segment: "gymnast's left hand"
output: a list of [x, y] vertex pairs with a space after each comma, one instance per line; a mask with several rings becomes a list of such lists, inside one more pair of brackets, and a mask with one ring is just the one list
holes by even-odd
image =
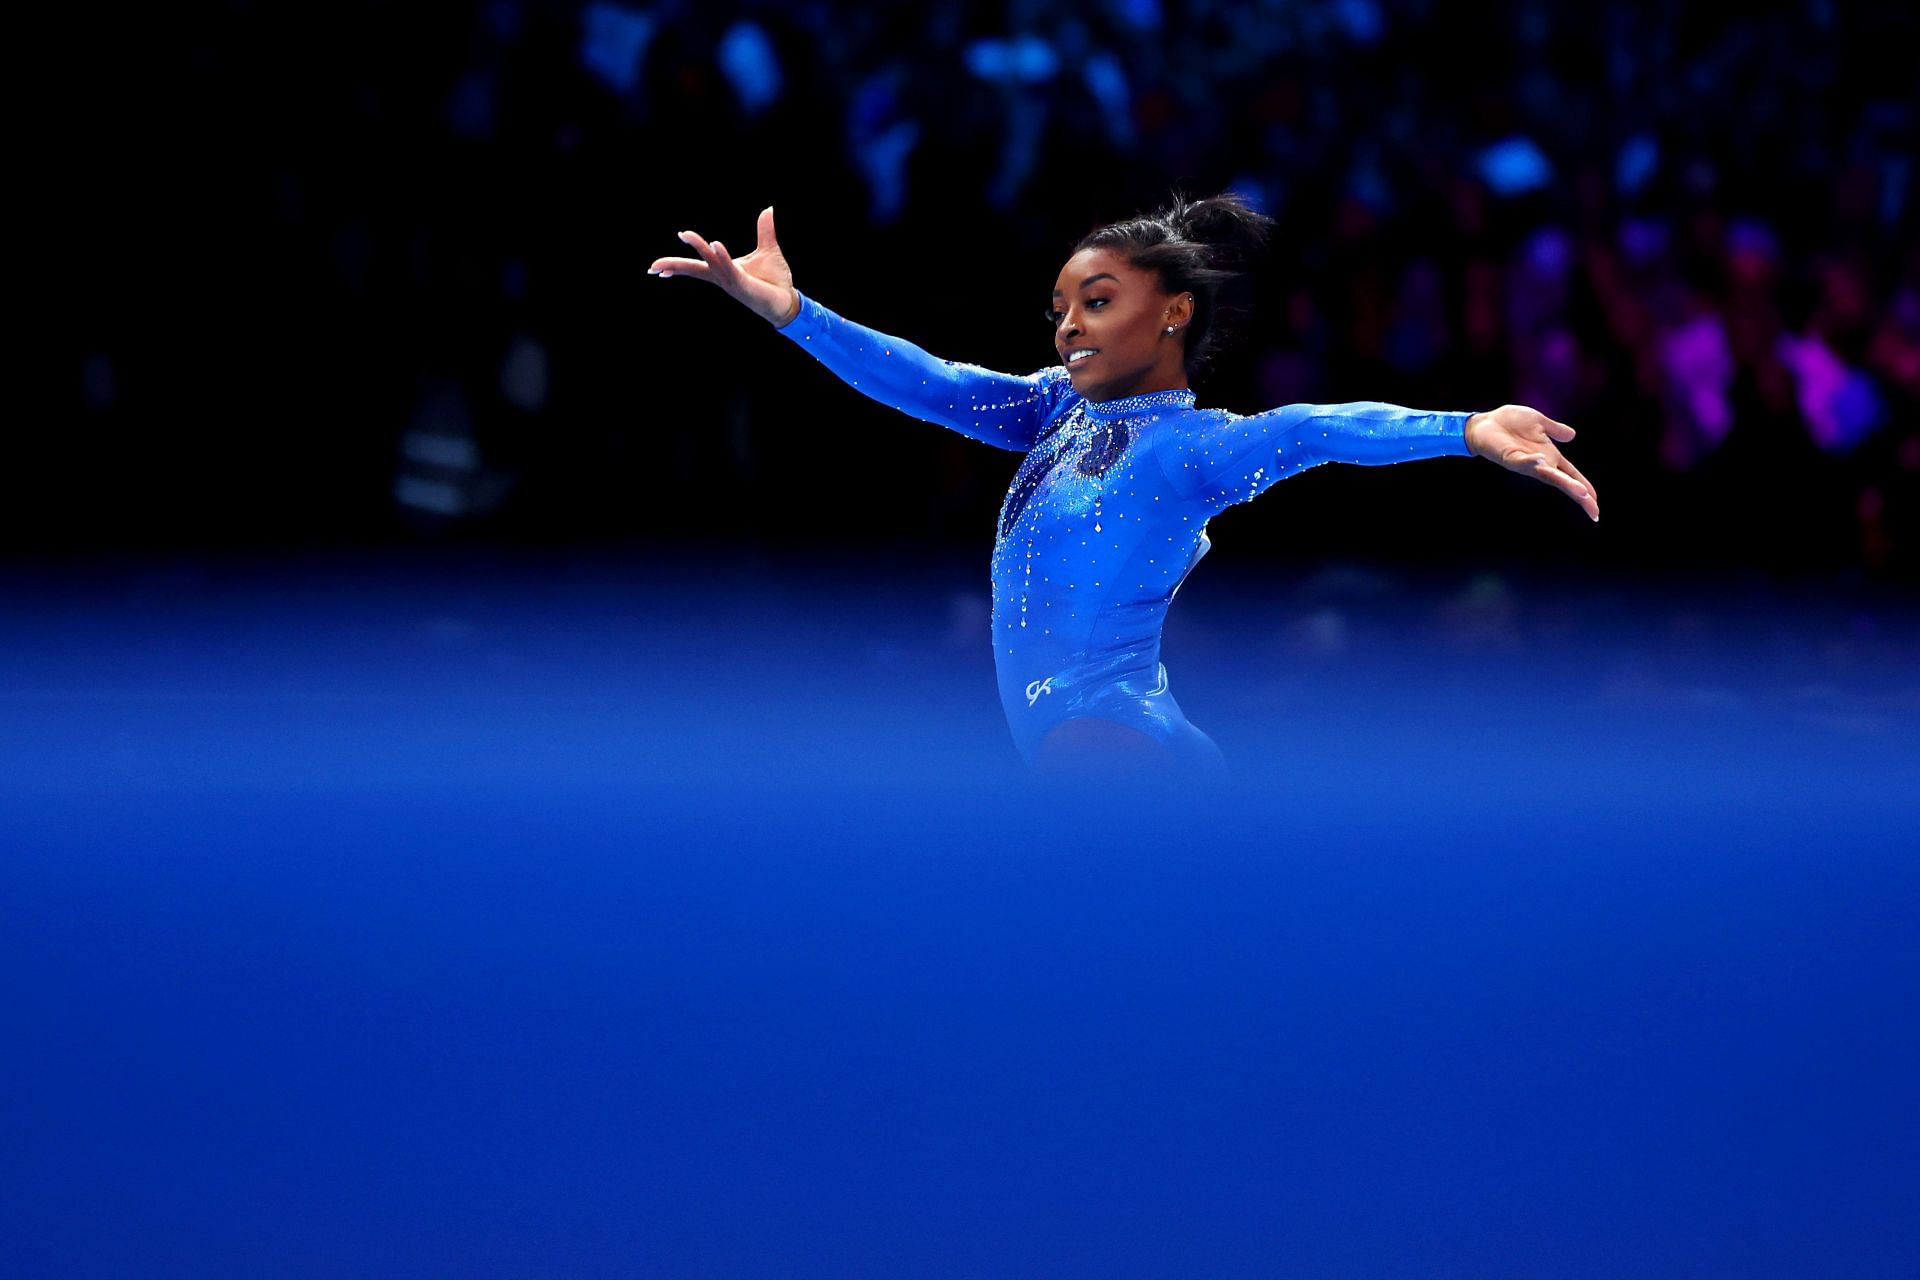
[[1527, 406], [1508, 404], [1495, 410], [1471, 415], [1466, 424], [1466, 443], [1475, 455], [1498, 463], [1510, 470], [1530, 476], [1566, 492], [1595, 522], [1600, 518], [1596, 492], [1586, 478], [1559, 450], [1556, 444], [1572, 441], [1576, 430]]

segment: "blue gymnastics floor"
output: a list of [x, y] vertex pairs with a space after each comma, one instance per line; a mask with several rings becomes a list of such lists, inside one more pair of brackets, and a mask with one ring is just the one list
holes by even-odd
[[0, 570], [0, 972], [9, 1036], [0, 1235], [18, 1275], [1123, 1276], [1899, 1276], [1920, 1259], [1920, 863], [1920, 613], [1910, 595], [1770, 581], [1546, 582], [1489, 572], [1419, 577], [1356, 565], [1196, 573], [1171, 616], [1164, 653], [1177, 697], [1236, 765], [1234, 785], [1204, 794], [1037, 782], [1018, 771], [993, 695], [982, 563], [719, 560], [665, 569], [640, 557], [417, 555], [272, 563], [176, 561]]

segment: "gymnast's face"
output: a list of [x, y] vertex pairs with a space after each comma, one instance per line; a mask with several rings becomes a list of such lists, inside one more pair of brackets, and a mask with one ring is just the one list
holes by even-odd
[[1089, 400], [1101, 401], [1144, 392], [1186, 387], [1183, 332], [1192, 317], [1193, 295], [1165, 293], [1155, 273], [1136, 268], [1115, 250], [1092, 248], [1077, 252], [1061, 270], [1054, 287], [1049, 315], [1054, 324], [1054, 344], [1067, 368], [1073, 388]]

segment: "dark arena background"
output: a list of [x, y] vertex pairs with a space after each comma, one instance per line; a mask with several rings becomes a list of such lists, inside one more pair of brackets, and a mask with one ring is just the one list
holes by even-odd
[[[1898, 1277], [1920, 1273], [1920, 182], [1912, 4], [1286, 2], [265, 4], [71, 8], [15, 50], [49, 66], [31, 104], [18, 382], [0, 484], [0, 999], [7, 1036], [0, 1246], [11, 1276]], [[646, 274], [688, 228], [744, 251], [769, 204], [800, 289], [841, 314], [950, 358], [1024, 374], [1056, 362], [1042, 299], [1078, 236], [1178, 191], [1236, 191], [1278, 224], [1199, 402], [1238, 411], [1361, 400], [1474, 412], [1523, 403], [1568, 423], [1604, 514], [1480, 459], [1315, 468], [1222, 515], [1166, 626], [1164, 657], [1184, 708], [1233, 763], [1228, 787], [1029, 774], [998, 708], [987, 623], [994, 516], [1019, 459], [869, 401], [708, 283]]]

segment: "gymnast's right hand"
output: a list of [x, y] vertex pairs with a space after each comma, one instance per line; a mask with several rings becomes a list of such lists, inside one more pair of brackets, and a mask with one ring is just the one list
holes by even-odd
[[792, 274], [775, 236], [773, 207], [761, 211], [757, 225], [758, 245], [752, 253], [735, 260], [718, 240], [710, 243], [691, 231], [682, 231], [678, 237], [700, 255], [699, 259], [671, 257], [656, 258], [648, 273], [665, 278], [677, 275], [695, 276], [709, 280], [776, 327], [783, 327], [799, 313], [799, 296], [793, 285]]

